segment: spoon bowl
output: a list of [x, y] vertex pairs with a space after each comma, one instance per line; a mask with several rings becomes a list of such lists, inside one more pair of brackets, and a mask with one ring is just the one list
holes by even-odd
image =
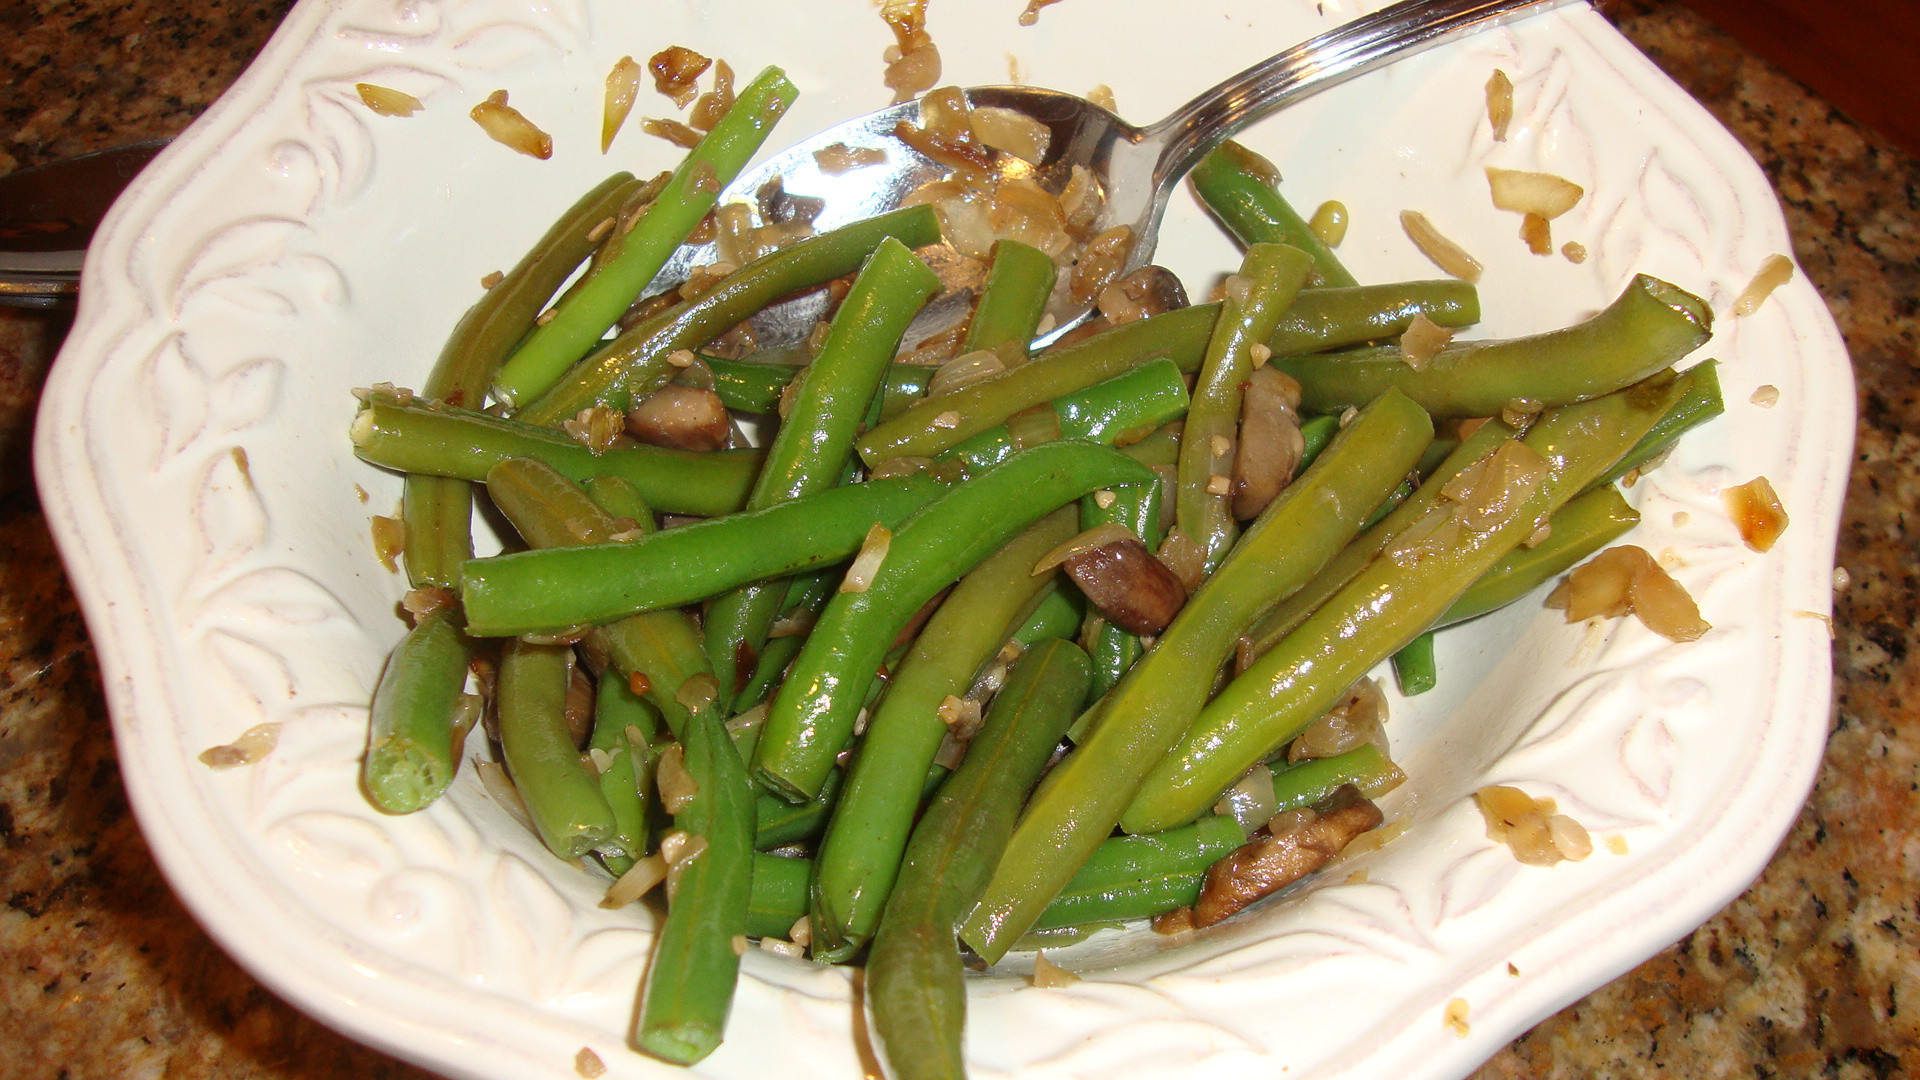
[[[1027, 176], [1049, 192], [1060, 193], [1075, 166], [1089, 170], [1105, 198], [1096, 229], [1131, 226], [1133, 241], [1122, 274], [1150, 262], [1168, 197], [1181, 178], [1214, 147], [1263, 116], [1352, 78], [1463, 35], [1574, 2], [1569, 0], [1403, 0], [1301, 43], [1224, 80], [1154, 124], [1136, 127], [1097, 104], [1072, 94], [1027, 86], [985, 86], [964, 90], [969, 106], [1011, 110], [1044, 125], [1051, 137], [1037, 165], [1000, 151], [993, 154], [983, 186]], [[812, 223], [818, 232], [898, 209], [921, 187], [952, 171], [901, 139], [898, 130], [922, 121], [918, 99], [853, 119], [813, 136], [743, 173], [720, 195], [720, 202], [759, 204], [763, 222], [770, 216], [765, 193], [774, 190], [820, 202]], [[909, 344], [955, 326], [965, 317], [985, 268], [944, 242], [921, 252], [945, 286], [908, 329]], [[764, 310], [752, 323], [756, 341], [766, 348], [804, 341], [828, 301], [817, 292]], [[662, 289], [685, 281], [693, 268], [715, 260], [714, 246], [685, 246], [662, 270], [654, 285]], [[1089, 303], [1053, 309], [1054, 322], [1035, 342], [1044, 346], [1094, 314]], [[829, 172], [821, 157], [835, 146], [881, 152], [882, 162]]]

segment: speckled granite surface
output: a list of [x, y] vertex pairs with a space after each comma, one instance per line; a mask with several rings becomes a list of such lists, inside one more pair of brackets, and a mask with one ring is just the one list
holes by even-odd
[[[1759, 883], [1699, 931], [1544, 1023], [1496, 1056], [1477, 1077], [1920, 1077], [1920, 725], [1914, 724], [1920, 655], [1909, 656], [1920, 565], [1912, 516], [1920, 512], [1920, 400], [1916, 390], [1915, 296], [1920, 296], [1920, 163], [1863, 130], [1676, 4], [1640, 0], [1611, 7], [1620, 28], [1711, 109], [1762, 162], [1785, 204], [1799, 262], [1832, 305], [1856, 364], [1862, 420], [1839, 557], [1853, 580], [1837, 601], [1836, 706], [1827, 759], [1811, 801]], [[337, 1036], [278, 1001], [217, 950], [173, 898], [146, 850], [121, 793], [94, 658], [25, 476], [24, 443], [38, 380], [65, 327], [59, 318], [0, 310], [0, 848], [0, 1077], [395, 1078], [425, 1075]], [[0, 72], [13, 90], [0, 105], [0, 171], [179, 130], [238, 74], [286, 9], [285, 0], [225, 0], [185, 7], [151, 0], [18, 0], [0, 7]]]

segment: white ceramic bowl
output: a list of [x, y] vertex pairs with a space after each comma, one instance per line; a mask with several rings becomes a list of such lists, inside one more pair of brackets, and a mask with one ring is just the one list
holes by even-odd
[[[870, 3], [304, 0], [247, 75], [133, 186], [95, 243], [80, 318], [48, 386], [38, 436], [40, 488], [98, 645], [127, 783], [148, 839], [174, 885], [222, 946], [288, 999], [359, 1039], [455, 1077], [568, 1077], [587, 1046], [620, 1078], [675, 1073], [622, 1049], [652, 931], [641, 915], [597, 909], [601, 882], [552, 859], [487, 800], [469, 769], [437, 807], [406, 819], [374, 813], [355, 787], [370, 686], [401, 626], [392, 613], [403, 584], [372, 556], [367, 517], [393, 509], [397, 479], [356, 462], [345, 437], [356, 385], [417, 382], [486, 271], [507, 266], [575, 195], [614, 168], [654, 171], [675, 153], [630, 125], [607, 158], [597, 153], [601, 82], [616, 59], [679, 43], [728, 59], [739, 72], [782, 63], [804, 92], [775, 145], [886, 103], [879, 53], [891, 38]], [[975, 980], [969, 1048], [979, 1077], [1461, 1076], [1519, 1031], [1673, 940], [1732, 898], [1767, 860], [1815, 774], [1827, 718], [1829, 571], [1852, 427], [1850, 366], [1820, 299], [1797, 277], [1750, 319], [1724, 319], [1705, 354], [1721, 358], [1729, 408], [1632, 492], [1645, 518], [1633, 539], [1673, 563], [1715, 629], [1698, 644], [1672, 646], [1632, 621], [1570, 627], [1532, 601], [1440, 638], [1441, 689], [1396, 706], [1390, 731], [1412, 781], [1386, 803], [1410, 830], [1312, 889], [1177, 945], [1144, 932], [1103, 935], [1062, 958], [1087, 981], [1048, 991], [1006, 974]], [[1483, 332], [1514, 335], [1566, 323], [1604, 304], [1636, 270], [1672, 279], [1725, 310], [1767, 254], [1792, 250], [1763, 175], [1731, 138], [1594, 13], [1578, 7], [1491, 33], [1342, 87], [1250, 131], [1244, 140], [1281, 163], [1297, 203], [1344, 199], [1355, 223], [1340, 254], [1363, 281], [1435, 275], [1396, 227], [1397, 211], [1417, 207], [1486, 262]], [[1298, 0], [1067, 0], [1018, 27], [1020, 0], [934, 1], [929, 23], [952, 83], [1026, 81], [1078, 91], [1109, 84], [1125, 116], [1154, 118], [1219, 76], [1351, 15], [1352, 4]], [[751, 952], [727, 1044], [695, 1071], [713, 1077], [859, 1076], [849, 973]], [[1495, 781], [1551, 796], [1603, 841], [1586, 862], [1527, 869], [1486, 839], [1469, 792]], [[1589, 191], [1553, 231], [1590, 249], [1586, 263], [1529, 255], [1487, 195], [1483, 164], [1552, 170]], [[1794, 522], [1770, 555], [1743, 548], [1716, 493], [1762, 473], [1777, 487]], [[1231, 248], [1181, 195], [1159, 250], [1199, 293], [1236, 261]], [[556, 138], [553, 160], [534, 161], [487, 140], [465, 113], [498, 87]], [[280, 724], [279, 748], [254, 768], [214, 773], [196, 756], [262, 721]], [[1490, 140], [1481, 88], [1496, 65], [1515, 77], [1516, 119], [1508, 142]], [[359, 80], [412, 91], [427, 107], [407, 120], [375, 116], [354, 97]], [[1466, 1032], [1442, 1022], [1454, 998], [1469, 1004]], [[1780, 390], [1770, 410], [1748, 400], [1762, 384]], [[638, 111], [669, 113], [649, 88]]]

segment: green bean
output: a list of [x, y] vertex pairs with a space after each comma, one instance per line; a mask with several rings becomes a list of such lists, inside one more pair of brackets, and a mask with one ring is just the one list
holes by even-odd
[[1595, 483], [1595, 487], [1614, 482], [1663, 453], [1685, 432], [1722, 414], [1724, 405], [1716, 360], [1706, 360], [1688, 369], [1690, 378], [1687, 390], [1676, 404], [1628, 454]]
[[1297, 469], [1306, 469], [1325, 447], [1339, 429], [1339, 420], [1337, 416], [1322, 415], [1305, 420], [1300, 426], [1303, 443], [1302, 455]]
[[[629, 173], [617, 173], [588, 192], [554, 223], [523, 259], [490, 288], [459, 320], [422, 387], [423, 395], [459, 405], [480, 405], [498, 366], [532, 326], [538, 311], [594, 248], [591, 232], [641, 186]], [[402, 518], [406, 532], [404, 557], [411, 583], [416, 587], [429, 584], [457, 588], [459, 565], [472, 555], [471, 534], [472, 493], [469, 481], [415, 474], [404, 480]]]
[[1009, 640], [1024, 649], [1040, 642], [1057, 638], [1071, 638], [1079, 631], [1084, 619], [1083, 612], [1069, 591], [1055, 587], [1044, 594], [1020, 628], [1011, 635]]
[[1431, 690], [1437, 685], [1437, 667], [1434, 652], [1434, 633], [1429, 629], [1392, 654], [1391, 661], [1397, 686], [1402, 697], [1416, 696]]
[[1313, 262], [1305, 252], [1279, 244], [1254, 244], [1234, 277], [1243, 286], [1229, 289], [1198, 375], [1184, 426], [1179, 462], [1175, 520], [1180, 531], [1202, 548], [1209, 571], [1218, 565], [1239, 531], [1231, 510], [1231, 477], [1245, 380], [1260, 361], [1251, 351], [1270, 337], [1305, 281]]
[[1344, 287], [1358, 284], [1328, 246], [1278, 191], [1279, 173], [1270, 161], [1230, 139], [1208, 154], [1190, 173], [1190, 182], [1199, 200], [1245, 248], [1258, 243], [1283, 243], [1306, 252], [1314, 262], [1307, 284], [1312, 287]]
[[[775, 684], [781, 679], [804, 643], [804, 633], [794, 633], [769, 639], [756, 658], [754, 669], [734, 697], [735, 712], [752, 708], [766, 699]], [[808, 620], [814, 619], [839, 580], [838, 568], [829, 568], [791, 579], [786, 590], [783, 619], [804, 615]]]
[[[819, 835], [823, 830], [844, 779], [843, 771], [836, 770], [830, 774], [819, 795], [807, 802], [796, 804], [766, 792], [759, 792], [756, 803], [756, 848], [763, 851], [809, 840]], [[795, 919], [807, 912], [808, 900], [803, 894]]]
[[1443, 627], [1474, 618], [1517, 600], [1548, 580], [1568, 570], [1625, 533], [1639, 522], [1639, 515], [1610, 484], [1586, 492], [1557, 510], [1549, 520], [1549, 536], [1535, 547], [1518, 547], [1497, 562], [1448, 608], [1435, 625]]
[[[1441, 483], [1426, 483], [1377, 522], [1370, 519], [1365, 532], [1345, 547], [1314, 579], [1266, 613], [1244, 636], [1239, 650], [1246, 659], [1263, 654], [1362, 571], [1395, 535], [1426, 514], [1436, 504]], [[1436, 478], [1451, 478], [1477, 462], [1504, 441], [1517, 435], [1514, 429], [1499, 421], [1488, 421], [1461, 442], [1432, 475]]]
[[1343, 785], [1354, 784], [1367, 798], [1376, 798], [1391, 790], [1405, 779], [1404, 773], [1373, 744], [1366, 743], [1344, 753], [1325, 758], [1306, 760], [1275, 771], [1273, 777], [1277, 813], [1312, 805], [1327, 798]]
[[733, 106], [685, 158], [653, 201], [630, 223], [607, 240], [607, 248], [583, 281], [554, 307], [552, 317], [536, 327], [502, 367], [495, 380], [496, 396], [509, 405], [525, 404], [546, 391], [610, 329], [715, 204], [720, 191], [741, 171], [798, 94], [779, 68], [769, 67], [739, 91]]
[[628, 871], [636, 859], [646, 854], [648, 845], [648, 808], [652, 786], [652, 762], [649, 752], [649, 733], [657, 737], [661, 732], [661, 719], [656, 709], [632, 689], [627, 677], [610, 669], [598, 680], [590, 750], [599, 752], [595, 757], [599, 769], [598, 786], [613, 815], [615, 830], [600, 853], [602, 861], [616, 877]]
[[617, 828], [613, 813], [571, 739], [563, 711], [571, 670], [570, 646], [535, 645], [515, 640], [508, 643], [502, 657], [498, 687], [498, 719], [503, 758], [542, 841], [559, 859], [572, 861], [613, 840]]
[[984, 431], [941, 453], [940, 460], [959, 460], [971, 472], [986, 468], [1029, 446], [1060, 439], [1073, 439], [1110, 445], [1149, 432], [1186, 411], [1189, 399], [1182, 373], [1169, 361], [1157, 358], [1073, 394], [1069, 394], [1015, 416], [1008, 424]]
[[1581, 324], [1528, 337], [1452, 344], [1417, 368], [1407, 364], [1398, 346], [1382, 346], [1316, 356], [1276, 356], [1274, 363], [1303, 384], [1303, 407], [1314, 412], [1334, 412], [1372, 399], [1389, 385], [1402, 389], [1437, 417], [1486, 417], [1514, 407], [1530, 410], [1573, 403], [1621, 389], [1666, 368], [1698, 347], [1710, 334], [1712, 315], [1704, 301], [1671, 284], [1639, 274], [1612, 304]]
[[1208, 867], [1246, 842], [1245, 834], [1232, 816], [1214, 815], [1182, 828], [1148, 836], [1113, 837], [1105, 840], [1044, 910], [1033, 926], [1036, 931], [1094, 923], [1148, 918], [1196, 901]]
[[1057, 271], [1052, 259], [1039, 250], [1017, 241], [1002, 239], [994, 243], [984, 283], [961, 345], [961, 353], [979, 350], [998, 350], [1008, 346], [1023, 360], [1053, 291]]
[[807, 902], [812, 862], [804, 858], [756, 853], [753, 857], [750, 899], [747, 921], [747, 934], [754, 937], [790, 940], [796, 923], [807, 914]]
[[[1440, 531], [1431, 544], [1409, 546], [1421, 523], [1411, 526], [1334, 596], [1224, 688], [1200, 714], [1177, 747], [1155, 765], [1119, 823], [1127, 832], [1153, 832], [1192, 820], [1252, 764], [1289, 739], [1333, 703], [1363, 673], [1425, 630], [1489, 567], [1538, 528], [1550, 513], [1624, 455], [1682, 393], [1687, 377], [1664, 373], [1623, 391], [1542, 413], [1519, 444], [1543, 462], [1534, 478], [1514, 486], [1479, 529], [1458, 524], [1456, 505], [1437, 506], [1421, 522]], [[1427, 486], [1443, 483], [1437, 473]]]
[[[701, 359], [714, 374], [714, 389], [728, 408], [739, 412], [771, 414], [776, 411], [780, 395], [805, 366], [806, 360], [802, 350], [772, 349], [755, 353], [744, 359], [733, 359], [701, 354]], [[894, 363], [887, 366], [881, 389], [883, 401], [881, 417], [889, 417], [924, 395], [936, 367], [918, 364]]]
[[699, 453], [642, 445], [612, 448], [597, 454], [565, 434], [433, 402], [407, 401], [378, 392], [369, 394], [349, 430], [356, 454], [370, 463], [400, 471], [480, 481], [495, 463], [513, 457], [537, 458], [578, 483], [600, 473], [618, 475], [632, 483], [650, 505], [664, 512], [700, 515], [725, 514], [741, 508], [762, 455], [757, 449]]
[[470, 633], [492, 636], [555, 631], [573, 626], [603, 622], [630, 614], [694, 602], [746, 582], [792, 575], [845, 559], [856, 551], [872, 522], [894, 527], [944, 489], [930, 477], [918, 476], [841, 487], [751, 513], [736, 514], [662, 531], [624, 543], [524, 552], [472, 560], [463, 569], [462, 597], [468, 614]]
[[[870, 465], [894, 456], [933, 456], [967, 438], [1006, 421], [1013, 414], [1092, 385], [1159, 355], [1169, 358], [1186, 373], [1199, 371], [1220, 305], [1206, 303], [1127, 323], [1068, 347], [1038, 355], [1016, 368], [914, 405], [868, 432], [855, 446]], [[1267, 344], [1275, 357], [1397, 335], [1420, 313], [1447, 327], [1476, 322], [1480, 314], [1473, 286], [1457, 281], [1423, 281], [1381, 286], [1309, 290], [1298, 297]], [[942, 423], [934, 422], [949, 413], [955, 414]]]
[[[875, 249], [834, 316], [817, 358], [807, 367], [789, 400], [789, 409], [767, 449], [765, 461], [745, 506], [749, 512], [829, 489], [849, 464], [852, 444], [861, 418], [875, 399], [884, 373], [913, 317], [940, 287], [939, 277], [895, 238], [887, 238]], [[714, 598], [707, 603], [704, 625], [709, 662], [729, 704], [752, 670], [750, 659], [757, 656], [786, 596], [786, 584], [777, 580], [746, 584]]]
[[1033, 573], [1036, 562], [1075, 534], [1075, 509], [1062, 508], [1034, 523], [962, 578], [922, 629], [873, 714], [818, 853], [812, 897], [814, 957], [835, 962], [850, 957], [872, 936], [900, 865], [919, 800], [918, 778], [931, 766], [949, 729], [939, 710], [945, 698], [965, 696], [977, 672], [992, 659], [1056, 575]]
[[615, 531], [636, 530], [642, 535], [649, 535], [659, 530], [654, 514], [633, 484], [623, 478], [606, 474], [600, 474], [584, 480], [582, 487], [593, 502], [608, 514], [632, 524]]
[[459, 630], [457, 612], [441, 607], [422, 615], [391, 654], [372, 697], [369, 749], [364, 760], [362, 777], [365, 790], [376, 806], [389, 813], [410, 813], [432, 803], [449, 785], [457, 767], [455, 756], [459, 718], [464, 706], [466, 677], [473, 646]]
[[1181, 427], [1179, 421], [1163, 425], [1137, 441], [1117, 446], [1121, 451], [1143, 465], [1172, 467], [1177, 462]]
[[[676, 736], [683, 732], [690, 706], [682, 698], [682, 688], [695, 677], [710, 678], [698, 632], [684, 613], [669, 608], [632, 615], [591, 628], [585, 639], [590, 647], [605, 655], [618, 672], [646, 680], [646, 695]], [[489, 497], [528, 542], [537, 549], [564, 550], [570, 545], [611, 543], [620, 524], [565, 478], [531, 459], [513, 459], [496, 466], [488, 475]]]
[[771, 706], [754, 771], [763, 786], [797, 801], [814, 796], [853, 728], [855, 718], [891, 641], [912, 614], [932, 597], [1028, 525], [1066, 501], [1100, 488], [1151, 481], [1152, 471], [1109, 449], [1087, 443], [1055, 442], [1033, 447], [941, 494], [900, 527], [864, 591], [847, 591], [847, 584], [829, 602]]
[[867, 973], [868, 999], [875, 1027], [894, 1075], [904, 1080], [959, 1080], [965, 1076], [960, 1047], [966, 1000], [961, 962], [954, 942], [955, 925], [984, 884], [1018, 814], [1021, 801], [1046, 764], [1085, 693], [1089, 675], [1087, 657], [1068, 641], [1049, 641], [1026, 653], [1014, 666], [961, 766], [943, 787], [917, 828], [874, 942]]
[[1307, 471], [1280, 492], [1214, 574], [1200, 586], [1160, 639], [1101, 704], [1102, 716], [1035, 794], [983, 899], [963, 928], [962, 937], [983, 957], [996, 962], [1027, 929], [1113, 827], [1151, 765], [1185, 733], [1240, 631], [1263, 609], [1309, 580], [1356, 531], [1365, 515], [1415, 461], [1432, 433], [1427, 416], [1403, 395], [1391, 392], [1361, 412]]
[[857, 270], [883, 238], [894, 237], [914, 249], [939, 240], [938, 220], [931, 206], [917, 206], [870, 218], [793, 244], [756, 260], [718, 283], [699, 299], [632, 328], [591, 354], [556, 386], [518, 412], [517, 418], [532, 424], [551, 425], [574, 416], [582, 409], [599, 404], [621, 410], [666, 382], [677, 369], [667, 360], [674, 351], [700, 347], [781, 297]]
[[707, 1056], [721, 1041], [737, 981], [740, 955], [736, 950], [747, 932], [754, 862], [755, 792], [721, 722], [710, 708], [692, 712], [681, 735], [684, 765], [695, 790], [674, 816], [674, 828], [705, 843], [698, 853], [687, 856], [669, 879], [668, 912], [657, 937], [641, 1000], [634, 1041], [639, 1048], [673, 1063], [691, 1064]]

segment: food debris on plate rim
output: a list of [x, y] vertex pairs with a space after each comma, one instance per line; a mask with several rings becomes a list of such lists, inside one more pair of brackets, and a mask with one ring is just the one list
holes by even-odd
[[[294, 9], [250, 72], [132, 186], [96, 239], [78, 321], [49, 380], [36, 437], [41, 494], [98, 646], [128, 789], [157, 859], [208, 931], [266, 984], [329, 1023], [394, 1054], [458, 1077], [571, 1076], [584, 1046], [616, 1077], [675, 1073], [623, 1049], [649, 934], [630, 914], [599, 911], [600, 881], [548, 858], [467, 776], [430, 812], [389, 819], [368, 808], [355, 785], [369, 689], [400, 626], [390, 611], [403, 585], [372, 559], [357, 483], [391, 506], [398, 481], [353, 461], [343, 438], [352, 387], [423, 369], [486, 270], [509, 264], [567, 201], [615, 167], [651, 172], [679, 151], [631, 130], [599, 154], [600, 94], [613, 61], [681, 43], [750, 71], [782, 63], [803, 91], [775, 146], [886, 103], [879, 56], [891, 36], [869, 5], [518, 5], [499, 0], [417, 7], [309, 0]], [[1010, 975], [975, 980], [969, 1041], [976, 1075], [1178, 1076], [1236, 1067], [1292, 1076], [1462, 1076], [1519, 1031], [1675, 939], [1731, 899], [1762, 867], [1812, 781], [1825, 732], [1830, 657], [1823, 616], [1853, 420], [1850, 367], [1828, 314], [1800, 274], [1741, 320], [1728, 309], [1768, 255], [1791, 249], [1765, 178], [1726, 132], [1590, 10], [1568, 8], [1342, 86], [1248, 132], [1243, 140], [1281, 165], [1298, 204], [1341, 199], [1354, 223], [1340, 254], [1364, 281], [1431, 276], [1394, 222], [1415, 208], [1486, 263], [1481, 332], [1515, 335], [1565, 323], [1604, 303], [1635, 270], [1666, 277], [1712, 302], [1729, 410], [1635, 488], [1644, 521], [1633, 536], [1689, 587], [1715, 631], [1677, 647], [1626, 621], [1586, 630], [1530, 605], [1441, 638], [1441, 689], [1395, 707], [1391, 736], [1411, 782], [1384, 806], [1408, 833], [1312, 891], [1181, 942], [1108, 934], [1056, 956], [1081, 982], [1041, 991]], [[1124, 116], [1156, 116], [1202, 84], [1336, 22], [1310, 5], [1060, 3], [1023, 28], [1016, 10], [974, 13], [935, 1], [928, 18], [950, 84], [1000, 82], [1013, 52], [1040, 86], [1111, 86]], [[698, 1068], [709, 1076], [857, 1071], [848, 975], [752, 951], [726, 1045]], [[1470, 793], [1493, 782], [1518, 786], [1627, 847], [1549, 869], [1523, 868], [1487, 838]], [[1531, 255], [1486, 194], [1487, 164], [1565, 175], [1588, 192], [1553, 233], [1587, 248], [1585, 263]], [[1237, 257], [1183, 195], [1163, 228], [1160, 258], [1198, 290]], [[1718, 492], [1759, 474], [1770, 479], [1794, 524], [1765, 556], [1743, 547]], [[542, 162], [490, 142], [465, 114], [500, 87], [555, 143]], [[249, 768], [214, 772], [198, 756], [262, 723], [280, 724], [275, 750]], [[1487, 131], [1484, 84], [1496, 66], [1514, 77], [1514, 126], [1502, 144]], [[414, 94], [425, 107], [410, 118], [374, 116], [353, 88], [364, 81]], [[1761, 385], [1778, 387], [1780, 408], [1748, 401]], [[668, 105], [644, 85], [639, 113]]]

